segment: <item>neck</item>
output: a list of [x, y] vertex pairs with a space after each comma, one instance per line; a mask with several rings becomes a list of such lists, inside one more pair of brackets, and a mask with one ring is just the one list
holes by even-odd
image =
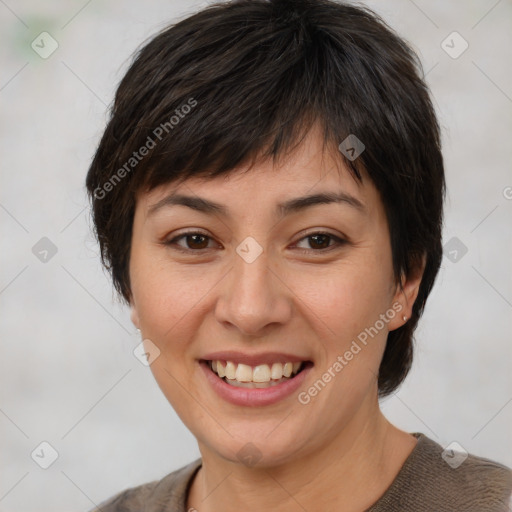
[[281, 512], [293, 510], [315, 510], [321, 502], [324, 511], [332, 510], [350, 512], [365, 510], [377, 501], [391, 484], [416, 444], [415, 438], [391, 425], [382, 414], [377, 404], [374, 414], [363, 421], [355, 421], [319, 448], [303, 456], [270, 468], [249, 468], [239, 463], [228, 461], [200, 445], [203, 463], [192, 484], [186, 509], [194, 508], [201, 512], [224, 510], [243, 510], [247, 512], [270, 510]]

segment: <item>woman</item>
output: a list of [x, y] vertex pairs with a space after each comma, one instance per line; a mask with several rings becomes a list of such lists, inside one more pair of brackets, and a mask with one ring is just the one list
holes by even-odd
[[242, 0], [213, 5], [164, 30], [143, 47], [118, 88], [112, 114], [86, 179], [104, 263], [111, 271], [115, 287], [130, 306], [132, 322], [141, 331], [146, 359], [162, 392], [198, 441], [201, 458], [162, 479], [120, 492], [97, 507], [104, 511], [211, 511], [252, 510], [395, 511], [505, 511], [512, 491], [512, 470], [493, 461], [444, 449], [422, 433], [406, 433], [388, 422], [380, 410], [378, 399], [396, 391], [411, 367], [413, 334], [439, 270], [445, 184], [438, 123], [415, 53], [370, 10], [329, 1]]

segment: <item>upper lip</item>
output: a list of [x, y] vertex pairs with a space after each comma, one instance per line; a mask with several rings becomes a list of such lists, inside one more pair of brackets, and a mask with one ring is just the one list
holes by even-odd
[[218, 351], [207, 354], [202, 357], [203, 360], [214, 361], [219, 360], [230, 361], [234, 363], [241, 363], [251, 366], [255, 366], [265, 364], [272, 364], [278, 362], [284, 363], [289, 362], [297, 362], [308, 361], [307, 358], [291, 354], [279, 352], [269, 352], [257, 354], [248, 354], [236, 351]]

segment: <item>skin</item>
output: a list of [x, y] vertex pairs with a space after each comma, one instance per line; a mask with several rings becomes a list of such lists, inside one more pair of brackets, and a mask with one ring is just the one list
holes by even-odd
[[[298, 150], [274, 168], [272, 161], [262, 161], [246, 174], [236, 168], [231, 174], [213, 179], [193, 178], [179, 184], [168, 184], [138, 195], [134, 220], [130, 266], [132, 321], [161, 352], [150, 366], [157, 383], [176, 412], [197, 439], [203, 463], [192, 484], [186, 505], [200, 511], [313, 511], [322, 503], [322, 511], [361, 511], [372, 505], [387, 489], [416, 444], [416, 438], [390, 424], [379, 410], [376, 379], [388, 332], [404, 324], [403, 315], [410, 317], [423, 269], [403, 281], [403, 292], [393, 276], [389, 229], [379, 193], [365, 174], [360, 185], [340, 161], [339, 155], [323, 152], [319, 133], [313, 129]], [[248, 353], [276, 351], [291, 352], [315, 364], [300, 390], [275, 404], [255, 407], [236, 406], [223, 400], [209, 387], [197, 360], [213, 350], [237, 350]], [[297, 393], [308, 389], [350, 347], [352, 340], [398, 302], [402, 308], [307, 405], [297, 400]], [[364, 213], [344, 203], [318, 204], [280, 219], [275, 214], [276, 203], [315, 192], [347, 192], [364, 204]], [[165, 206], [150, 214], [150, 207], [174, 191], [219, 202], [229, 210], [230, 216], [206, 214], [181, 205]], [[235, 250], [247, 236], [253, 237], [264, 251], [253, 263], [247, 263]], [[237, 457], [237, 452], [251, 441], [262, 455], [256, 466], [246, 466]], [[186, 231], [201, 230], [208, 239], [181, 238], [172, 245], [164, 244]], [[347, 241], [338, 247], [335, 238], [307, 238], [321, 231]]]

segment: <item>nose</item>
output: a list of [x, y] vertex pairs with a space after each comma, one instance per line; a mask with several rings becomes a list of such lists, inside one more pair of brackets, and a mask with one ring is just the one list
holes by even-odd
[[239, 256], [235, 255], [233, 268], [221, 282], [222, 289], [215, 308], [216, 320], [227, 326], [238, 329], [241, 334], [249, 336], [262, 336], [267, 333], [271, 325], [277, 326], [288, 322], [292, 313], [292, 293], [285, 283], [284, 276], [279, 275], [279, 270], [270, 267], [265, 251], [253, 261], [249, 263]]

